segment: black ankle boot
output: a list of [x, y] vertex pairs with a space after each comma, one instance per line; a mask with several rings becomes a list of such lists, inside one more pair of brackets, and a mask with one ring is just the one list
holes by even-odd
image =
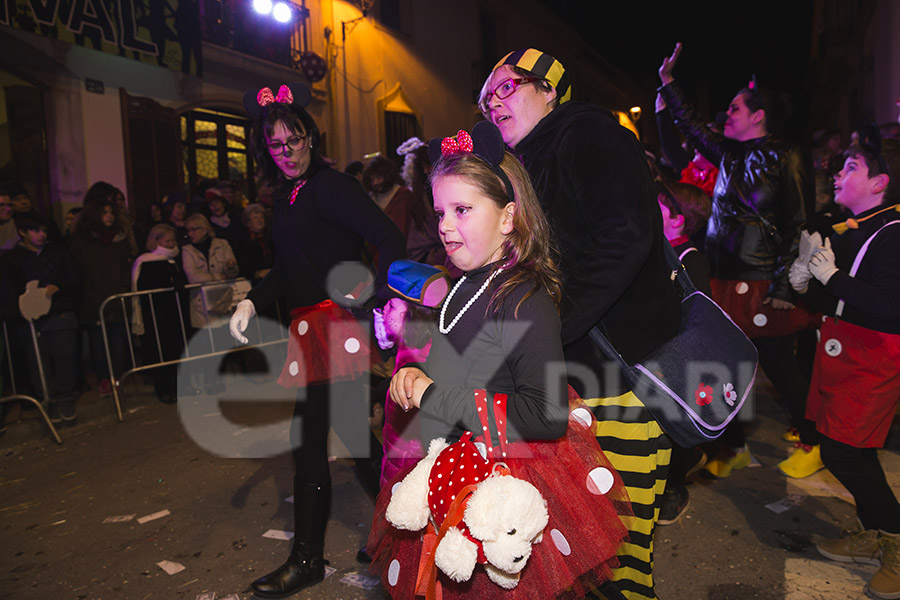
[[324, 580], [325, 562], [323, 556], [325, 528], [329, 517], [331, 497], [331, 488], [330, 483], [326, 485], [302, 484], [295, 481], [294, 490], [294, 502], [295, 534], [290, 555], [284, 564], [274, 571], [254, 581], [251, 585], [254, 594], [263, 598], [283, 598], [289, 596], [306, 587]]
[[283, 598], [291, 595], [300, 590], [323, 580], [325, 572], [324, 567], [325, 563], [322, 554], [322, 547], [314, 548], [302, 542], [296, 542], [286, 562], [274, 571], [254, 581], [251, 585], [254, 594], [263, 598]]

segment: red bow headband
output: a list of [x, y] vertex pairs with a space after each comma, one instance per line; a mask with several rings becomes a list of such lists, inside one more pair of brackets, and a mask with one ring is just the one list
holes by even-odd
[[277, 96], [273, 96], [272, 90], [268, 87], [261, 88], [257, 95], [257, 102], [259, 106], [264, 107], [275, 102], [288, 104], [292, 104], [294, 100], [293, 95], [289, 87], [285, 85], [280, 85]]
[[452, 155], [459, 153], [469, 153], [485, 162], [503, 183], [510, 202], [515, 202], [514, 190], [507, 175], [500, 166], [505, 154], [505, 145], [500, 132], [496, 125], [488, 121], [480, 121], [473, 127], [471, 135], [463, 130], [459, 130], [455, 138], [434, 138], [429, 142], [428, 149], [429, 158], [434, 165], [442, 156]]
[[311, 95], [308, 87], [301, 83], [289, 83], [280, 85], [277, 94], [273, 93], [272, 88], [264, 87], [258, 90], [249, 91], [244, 95], [243, 102], [244, 107], [249, 116], [257, 119], [268, 108], [277, 103], [300, 109], [304, 108], [310, 103]]

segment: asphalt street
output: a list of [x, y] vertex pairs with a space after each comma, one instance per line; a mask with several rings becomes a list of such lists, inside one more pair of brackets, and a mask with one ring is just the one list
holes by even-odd
[[[56, 445], [33, 414], [13, 407], [7, 433], [0, 444], [0, 597], [13, 599], [132, 600], [168, 599], [213, 600], [252, 598], [248, 583], [280, 564], [288, 550], [292, 527], [290, 454], [286, 454], [286, 421], [292, 408], [274, 383], [232, 379], [220, 399], [198, 396], [181, 400], [180, 408], [155, 401], [150, 388], [127, 380], [122, 395], [127, 418], [118, 423], [111, 400], [87, 392], [79, 402], [79, 425], [60, 431], [64, 444]], [[852, 567], [824, 560], [815, 551], [816, 536], [835, 536], [855, 518], [850, 497], [826, 470], [802, 481], [786, 479], [773, 468], [791, 449], [781, 438], [787, 418], [772, 400], [768, 384], [761, 380], [747, 437], [756, 463], [724, 480], [711, 480], [699, 475], [690, 478], [691, 508], [678, 523], [657, 529], [655, 575], [660, 599], [741, 600], [747, 598], [804, 600], [864, 598], [863, 586], [876, 567]], [[326, 555], [334, 571], [323, 582], [294, 597], [351, 600], [383, 597], [381, 590], [354, 557], [366, 538], [374, 506], [356, 478], [349, 458], [333, 459], [334, 505], [327, 533]], [[900, 462], [894, 434], [882, 456], [891, 483], [900, 484]], [[196, 416], [207, 418], [204, 438], [198, 442]], [[339, 456], [342, 447], [336, 441], [332, 452]]]

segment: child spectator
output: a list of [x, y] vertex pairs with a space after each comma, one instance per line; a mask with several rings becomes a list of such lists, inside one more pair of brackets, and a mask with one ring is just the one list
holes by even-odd
[[111, 296], [129, 291], [130, 273], [133, 255], [128, 235], [129, 225], [120, 221], [114, 202], [107, 198], [93, 198], [89, 195], [70, 247], [73, 255], [81, 267], [83, 274], [79, 319], [88, 334], [91, 364], [98, 381], [98, 390], [102, 396], [109, 396], [111, 392], [111, 380], [118, 377], [123, 372], [127, 345], [125, 318], [120, 306], [114, 303], [108, 306], [103, 316], [106, 323], [106, 339], [109, 345], [109, 356], [114, 372], [109, 371], [99, 311], [104, 301]]
[[16, 228], [21, 239], [19, 244], [0, 258], [4, 275], [3, 298], [4, 316], [18, 322], [16, 330], [20, 348], [26, 349], [33, 389], [37, 391], [42, 390], [39, 368], [28, 324], [21, 320], [18, 302], [28, 283], [36, 280], [38, 288], [31, 293], [51, 298], [49, 312], [34, 320], [49, 397], [49, 415], [53, 423], [76, 424], [76, 403], [78, 336], [78, 322], [75, 311], [78, 298], [78, 288], [81, 282], [81, 270], [65, 245], [49, 242], [46, 221], [28, 211], [15, 215]]
[[[711, 200], [704, 191], [694, 185], [674, 182], [660, 185], [658, 200], [663, 219], [664, 234], [675, 251], [697, 289], [711, 297], [709, 265], [706, 259], [691, 241], [691, 236], [705, 227], [711, 211]], [[686, 512], [689, 502], [689, 493], [685, 485], [686, 476], [705, 465], [706, 456], [700, 448], [684, 448], [673, 443], [669, 474], [662, 500], [658, 525], [668, 525], [674, 523]]]
[[880, 568], [869, 580], [866, 591], [878, 598], [900, 598], [900, 505], [886, 479], [876, 450], [884, 445], [900, 398], [900, 261], [900, 203], [900, 143], [886, 139], [883, 154], [877, 128], [873, 126], [860, 131], [860, 144], [846, 151], [844, 166], [835, 177], [835, 201], [854, 215], [839, 225], [805, 264], [799, 257], [791, 269], [791, 285], [812, 304], [828, 316], [822, 324], [807, 403], [806, 417], [814, 422], [821, 435], [821, 461], [853, 496], [862, 531], [845, 538], [824, 540], [816, 545], [821, 554], [836, 561], [880, 564]]

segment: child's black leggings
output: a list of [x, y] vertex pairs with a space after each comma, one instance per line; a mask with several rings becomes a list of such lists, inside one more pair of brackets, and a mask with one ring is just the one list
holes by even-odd
[[900, 534], [900, 505], [886, 479], [875, 448], [857, 448], [821, 435], [821, 455], [824, 463], [831, 472], [848, 490], [853, 496], [857, 506], [857, 514], [864, 529], [879, 529], [887, 533]]

